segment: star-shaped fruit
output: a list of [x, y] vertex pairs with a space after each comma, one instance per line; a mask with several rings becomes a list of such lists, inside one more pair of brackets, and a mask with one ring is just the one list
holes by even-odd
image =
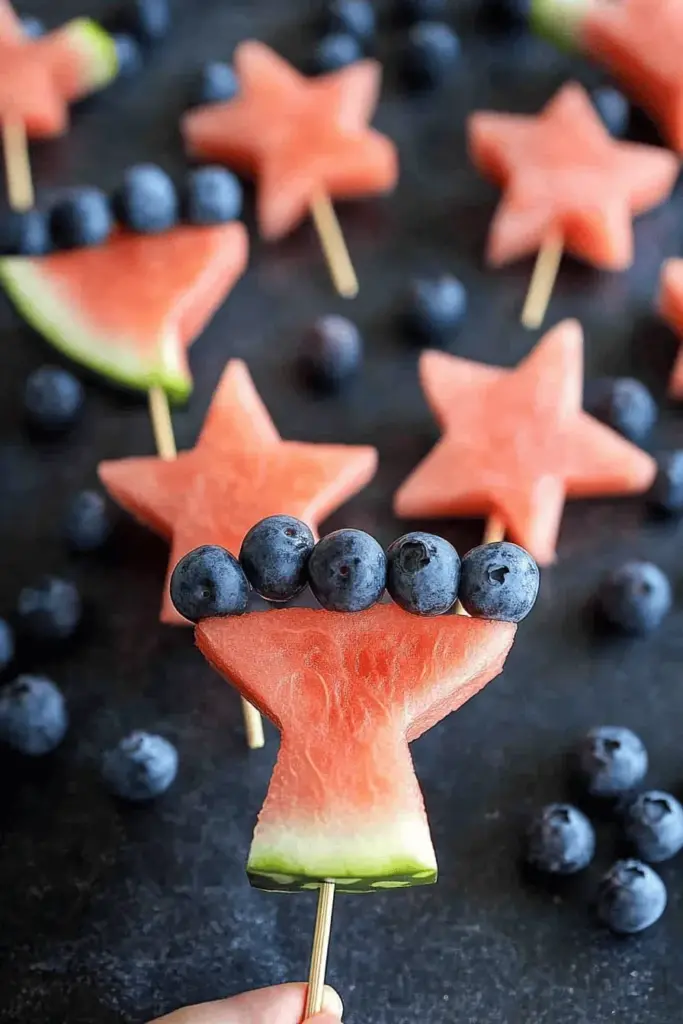
[[[664, 264], [661, 272], [658, 305], [660, 314], [681, 341], [683, 341], [683, 259], [669, 259]], [[669, 392], [675, 399], [683, 399], [683, 346], [674, 364], [669, 385]]]
[[515, 370], [493, 367], [435, 351], [424, 352], [420, 364], [421, 384], [444, 436], [405, 481], [395, 495], [394, 508], [399, 517], [497, 516], [511, 539], [526, 548], [540, 564], [552, 563], [565, 499], [646, 492], [655, 477], [656, 463], [650, 456], [582, 410], [583, 338], [579, 322], [566, 320], [547, 333]]
[[192, 157], [223, 163], [258, 180], [258, 221], [263, 237], [274, 240], [286, 234], [306, 216], [313, 202], [321, 195], [345, 199], [387, 192], [395, 186], [398, 173], [396, 148], [388, 138], [367, 126], [377, 104], [381, 75], [380, 65], [374, 60], [362, 60], [337, 72], [312, 79], [305, 78], [266, 45], [251, 40], [238, 46], [233, 59], [241, 87], [237, 99], [204, 107], [187, 114], [181, 124], [187, 148]]
[[26, 36], [10, 4], [0, 0], [0, 121], [13, 120], [23, 124], [29, 137], [48, 137], [63, 133], [68, 125], [68, 106], [105, 85], [117, 75], [118, 67], [115, 42], [96, 22], [83, 18], [75, 19], [59, 29], [34, 40]]
[[[155, 457], [129, 458], [101, 463], [99, 470], [101, 480], [113, 498], [140, 521], [171, 541], [169, 574], [183, 555], [203, 544], [218, 544], [237, 554], [247, 531], [261, 519], [274, 514], [291, 514], [315, 529], [318, 523], [370, 481], [377, 467], [377, 452], [371, 447], [283, 441], [258, 395], [244, 362], [232, 360], [228, 364], [215, 394], [197, 445], [171, 462]], [[166, 585], [161, 614], [162, 621], [174, 623], [181, 621], [171, 602]]]
[[669, 196], [678, 174], [678, 162], [673, 155], [657, 147], [618, 141], [610, 137], [582, 86], [572, 82], [564, 86], [538, 116], [477, 112], [471, 116], [468, 127], [470, 156], [480, 171], [504, 189], [504, 195], [491, 223], [486, 258], [495, 267], [536, 252], [550, 236], [561, 235], [566, 250], [601, 269], [622, 270], [631, 265], [634, 256], [632, 217], [657, 205]]

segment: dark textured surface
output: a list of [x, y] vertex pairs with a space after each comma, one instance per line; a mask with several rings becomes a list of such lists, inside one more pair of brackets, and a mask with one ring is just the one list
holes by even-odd
[[[145, 405], [89, 382], [85, 418], [72, 436], [56, 444], [30, 444], [21, 425], [22, 385], [28, 373], [50, 354], [42, 342], [21, 326], [3, 299], [0, 315], [3, 372], [0, 378], [0, 613], [11, 608], [20, 587], [46, 571], [67, 574], [81, 582], [90, 620], [81, 641], [59, 658], [24, 650], [21, 667], [52, 674], [68, 696], [73, 726], [64, 747], [47, 762], [28, 764], [3, 755], [0, 761], [0, 1021], [83, 1024], [142, 1022], [167, 1009], [261, 984], [305, 977], [314, 912], [313, 897], [260, 894], [248, 889], [243, 863], [276, 748], [272, 730], [264, 752], [246, 753], [237, 699], [193, 650], [189, 632], [160, 627], [156, 619], [165, 562], [164, 546], [126, 522], [111, 555], [71, 558], [60, 539], [61, 516], [75, 490], [93, 484], [98, 459], [153, 450]], [[680, 795], [683, 764], [680, 736], [683, 717], [683, 559], [678, 526], [651, 520], [639, 501], [572, 503], [564, 516], [558, 566], [545, 572], [537, 611], [524, 625], [503, 677], [414, 746], [442, 872], [436, 888], [339, 899], [334, 919], [330, 979], [345, 997], [348, 1022], [457, 1024], [663, 1024], [681, 1019], [682, 863], [661, 866], [670, 887], [670, 907], [653, 931], [635, 940], [615, 940], [595, 926], [589, 911], [598, 877], [616, 851], [614, 832], [600, 826], [597, 863], [585, 874], [552, 893], [522, 880], [517, 863], [520, 827], [529, 810], [565, 795], [563, 752], [586, 727], [606, 720], [634, 727], [651, 749], [650, 783]], [[481, 182], [464, 157], [464, 114], [475, 105], [534, 111], [572, 70], [571, 62], [532, 40], [488, 43], [476, 32], [470, 9], [453, 2], [453, 22], [463, 35], [463, 60], [442, 92], [432, 98], [407, 100], [394, 85], [399, 32], [383, 28], [379, 48], [388, 59], [386, 97], [377, 120], [402, 150], [402, 182], [394, 198], [341, 212], [363, 288], [352, 307], [334, 298], [310, 227], [277, 246], [254, 245], [251, 269], [193, 351], [196, 394], [175, 419], [180, 447], [192, 443], [221, 369], [230, 354], [246, 358], [261, 392], [285, 437], [377, 444], [382, 466], [374, 483], [327, 525], [369, 528], [385, 543], [408, 528], [432, 527], [391, 521], [389, 496], [437, 436], [415, 378], [415, 354], [396, 332], [396, 314], [410, 272], [448, 270], [461, 275], [471, 292], [469, 318], [453, 348], [464, 355], [512, 365], [536, 340], [516, 323], [530, 266], [488, 274], [480, 257], [496, 191]], [[254, 33], [299, 61], [311, 52], [311, 0], [177, 0], [175, 30], [141, 75], [79, 110], [69, 138], [36, 147], [34, 166], [39, 187], [80, 183], [112, 187], [127, 164], [153, 159], [177, 173], [181, 165], [176, 123], [194, 72], [207, 59], [229, 56], [235, 41]], [[650, 305], [661, 257], [680, 251], [680, 201], [644, 218], [637, 230], [638, 264], [625, 276], [598, 275], [569, 263], [563, 267], [547, 323], [575, 313], [585, 322], [588, 373], [639, 375], [661, 400], [675, 344], [651, 316]], [[658, 633], [641, 641], [612, 640], [595, 633], [586, 607], [602, 570], [627, 556], [653, 560], [670, 572], [676, 595], [674, 611]], [[102, 792], [97, 777], [98, 751], [134, 727], [162, 733], [178, 744], [182, 764], [177, 783], [156, 807], [120, 808]], [[316, 315], [339, 311], [356, 319], [367, 342], [365, 368], [347, 396], [315, 400], [298, 383], [292, 367], [302, 331]], [[683, 444], [683, 414], [666, 407], [651, 444], [658, 449]], [[83, 10], [82, 0], [37, 0], [25, 7], [53, 25]], [[462, 550], [480, 539], [481, 524], [444, 524], [443, 532]]]

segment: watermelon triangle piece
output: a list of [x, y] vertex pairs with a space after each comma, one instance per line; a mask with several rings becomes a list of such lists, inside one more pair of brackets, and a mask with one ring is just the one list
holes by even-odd
[[281, 729], [281, 746], [268, 793], [256, 826], [247, 867], [252, 884], [258, 888], [288, 891], [318, 887], [320, 880], [333, 880], [341, 891], [370, 891], [435, 882], [437, 868], [423, 801], [407, 745], [469, 699], [500, 672], [516, 633], [514, 624], [450, 615], [433, 618], [414, 617], [392, 604], [380, 604], [359, 614], [337, 614], [314, 609], [289, 608], [201, 622], [196, 629], [197, 644], [209, 663]]
[[179, 227], [160, 235], [137, 235], [120, 231], [101, 247], [67, 251], [40, 258], [13, 257], [0, 260], [0, 281], [27, 322], [57, 348], [76, 361], [122, 385], [146, 391], [155, 386], [163, 387], [172, 398], [183, 399], [189, 394], [192, 384], [185, 352], [215, 312], [246, 267], [249, 239], [242, 223], [206, 227]]

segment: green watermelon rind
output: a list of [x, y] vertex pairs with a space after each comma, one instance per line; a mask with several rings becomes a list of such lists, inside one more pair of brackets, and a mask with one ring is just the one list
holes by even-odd
[[529, 18], [529, 22], [533, 32], [564, 50], [575, 51], [580, 47], [579, 37], [584, 16], [592, 5], [591, 0], [532, 0]]
[[116, 44], [112, 36], [94, 20], [86, 17], [79, 17], [68, 22], [61, 31], [65, 33], [79, 51], [83, 59], [87, 61], [88, 68], [87, 83], [89, 91], [95, 91], [105, 87], [119, 75], [119, 65]]
[[321, 881], [334, 883], [336, 890], [342, 893], [366, 893], [387, 891], [392, 889], [435, 884], [438, 876], [437, 868], [415, 870], [415, 865], [406, 865], [402, 867], [397, 864], [390, 872], [379, 875], [368, 875], [360, 877], [336, 877], [332, 875], [322, 878], [304, 874], [288, 874], [283, 871], [269, 870], [262, 866], [257, 870], [249, 864], [247, 870], [250, 883], [256, 889], [273, 892], [299, 892], [319, 889]]
[[[162, 387], [174, 401], [185, 401], [192, 391], [192, 380], [185, 367], [177, 362], [177, 348], [174, 338], [161, 339], [160, 351], [170, 357], [167, 365], [153, 365], [148, 361], [143, 362], [130, 357], [122, 358], [125, 353], [120, 344], [110, 344], [82, 323], [79, 329], [74, 309], [67, 303], [63, 303], [60, 312], [50, 314], [58, 304], [47, 296], [48, 279], [42, 275], [40, 260], [26, 257], [0, 258], [0, 281], [19, 313], [27, 323], [57, 349], [76, 362], [126, 388], [147, 392], [153, 387]], [[134, 339], [129, 350], [134, 351]]]

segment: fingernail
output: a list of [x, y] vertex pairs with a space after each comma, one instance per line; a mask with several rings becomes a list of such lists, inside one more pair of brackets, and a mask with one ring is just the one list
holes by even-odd
[[328, 1013], [332, 1014], [341, 1020], [343, 1013], [343, 1003], [337, 992], [329, 986], [325, 985], [323, 993], [323, 1010]]

